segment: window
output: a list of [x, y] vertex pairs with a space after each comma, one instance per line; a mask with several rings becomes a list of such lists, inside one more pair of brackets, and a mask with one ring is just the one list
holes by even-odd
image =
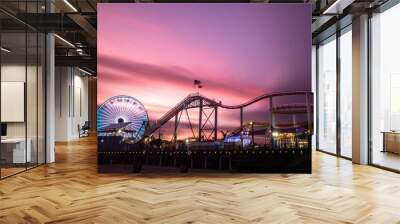
[[[316, 72], [317, 64], [316, 47], [314, 44], [312, 47], [312, 92], [314, 93], [313, 96], [313, 102], [314, 102], [318, 101], [316, 99], [317, 93], [316, 95], [317, 89], [317, 70]], [[312, 143], [312, 150], [316, 150], [316, 128], [313, 128]], [[316, 114], [318, 114], [314, 111], [318, 111], [316, 109], [316, 103], [313, 103], [313, 121], [316, 121]], [[314, 125], [318, 124], [314, 122]]]
[[336, 36], [333, 36], [326, 41], [319, 45], [318, 52], [318, 123], [318, 149], [324, 151], [332, 153], [336, 153], [336, 135], [336, 91], [336, 78], [337, 74], [336, 69]]
[[340, 154], [345, 157], [352, 158], [352, 38], [351, 25], [349, 27], [343, 30], [340, 39]]
[[371, 96], [370, 101], [371, 138], [372, 142], [371, 155], [372, 163], [381, 166], [387, 167], [393, 169], [400, 170], [400, 105], [399, 101], [400, 93], [400, 65], [399, 61], [400, 43], [400, 31], [397, 24], [400, 20], [400, 4], [399, 4], [381, 13], [375, 14], [371, 19], [371, 74]]

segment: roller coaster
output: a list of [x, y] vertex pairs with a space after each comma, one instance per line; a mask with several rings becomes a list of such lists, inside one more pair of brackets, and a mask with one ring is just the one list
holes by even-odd
[[[311, 172], [311, 135], [313, 127], [313, 93], [309, 91], [296, 91], [292, 92], [283, 92], [261, 95], [239, 105], [226, 105], [221, 102], [209, 98], [198, 93], [190, 94], [178, 103], [157, 120], [153, 122], [149, 122], [144, 106], [133, 98], [125, 96], [111, 98], [112, 101], [107, 101], [100, 106], [98, 113], [102, 115], [100, 121], [111, 121], [107, 124], [103, 122], [98, 126], [99, 162], [99, 170], [106, 165], [113, 164], [114, 169], [118, 164], [132, 164], [135, 172], [140, 171], [142, 164], [168, 165], [174, 167], [179, 166], [183, 170], [195, 167], [207, 168], [211, 167], [220, 169], [224, 167], [231, 170], [235, 167], [247, 168], [257, 166], [271, 172]], [[218, 139], [218, 108], [233, 110], [239, 110], [240, 116], [237, 129], [229, 132], [237, 141], [227, 141], [225, 135], [223, 139]], [[255, 122], [250, 122], [250, 126], [245, 127], [244, 114], [246, 108], [262, 100], [268, 101], [265, 111], [267, 123], [259, 124]], [[158, 141], [149, 141], [149, 139], [156, 140], [156, 132], [173, 119], [174, 121], [173, 136], [171, 141], [162, 141], [159, 134]], [[189, 123], [193, 136], [190, 141], [178, 139], [178, 131], [181, 126], [181, 117], [187, 115]], [[305, 122], [292, 123], [292, 125], [277, 124], [276, 117], [280, 115], [288, 115], [293, 117], [300, 114], [305, 115]], [[192, 125], [188, 110], [198, 108], [198, 121]], [[254, 135], [264, 134], [265, 144], [256, 144]], [[295, 97], [295, 103], [282, 103], [281, 97]], [[280, 135], [294, 139], [292, 145], [279, 138]], [[128, 116], [134, 111], [141, 116]], [[117, 110], [112, 110], [114, 104], [119, 106]], [[125, 102], [129, 103], [127, 107], [120, 104]], [[132, 134], [130, 135], [122, 134], [125, 132]], [[129, 109], [123, 113], [125, 107]]]
[[[197, 135], [198, 141], [209, 140], [209, 138], [202, 139], [204, 130], [212, 130], [213, 140], [217, 140], [218, 126], [218, 108], [221, 108], [235, 110], [240, 110], [240, 131], [243, 131], [243, 110], [247, 107], [262, 100], [269, 100], [269, 110], [271, 124], [270, 125], [270, 130], [273, 131], [275, 127], [275, 116], [278, 114], [307, 114], [307, 129], [312, 130], [312, 114], [313, 110], [312, 99], [312, 92], [306, 91], [296, 91], [294, 92], [286, 92], [266, 94], [261, 95], [242, 104], [232, 106], [230, 105], [226, 105], [204, 96], [197, 93], [189, 95], [180, 102], [147, 128], [146, 127], [145, 136], [149, 136], [158, 130], [170, 120], [175, 117], [174, 128], [174, 140], [177, 140], [177, 132], [181, 115], [185, 111], [187, 116], [190, 117], [186, 110], [194, 108], [199, 108], [199, 117]], [[304, 96], [304, 103], [286, 104], [274, 106], [273, 98], [282, 97], [285, 96]], [[205, 129], [206, 124], [212, 124], [213, 128]], [[213, 109], [207, 114], [205, 113], [205, 109]], [[212, 114], [214, 117], [214, 122], [210, 122]], [[190, 123], [191, 130], [194, 126]]]

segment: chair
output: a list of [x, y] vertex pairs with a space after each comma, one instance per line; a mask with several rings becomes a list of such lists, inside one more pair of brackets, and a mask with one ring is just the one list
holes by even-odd
[[83, 126], [78, 125], [79, 134], [79, 138], [84, 137], [90, 136], [89, 135], [90, 125], [89, 121], [85, 121], [85, 122]]

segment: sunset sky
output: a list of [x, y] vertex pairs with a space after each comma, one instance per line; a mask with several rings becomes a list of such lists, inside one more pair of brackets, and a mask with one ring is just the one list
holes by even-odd
[[[311, 90], [311, 8], [307, 5], [297, 4], [115, 4], [98, 4], [98, 105], [114, 95], [126, 95], [133, 96], [144, 104], [151, 121], [159, 118], [187, 95], [196, 91], [193, 85], [193, 79], [201, 80], [204, 86], [200, 93], [228, 105], [237, 105], [261, 94], [282, 91]], [[238, 111], [221, 111], [220, 124], [227, 128], [239, 127]], [[261, 102], [247, 109], [251, 120], [265, 120], [266, 103]]]

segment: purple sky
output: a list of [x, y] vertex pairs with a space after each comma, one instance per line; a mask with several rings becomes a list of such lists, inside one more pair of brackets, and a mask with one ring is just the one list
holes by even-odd
[[[105, 4], [98, 4], [98, 104], [115, 95], [130, 95], [141, 101], [149, 112], [150, 119], [157, 119], [169, 109], [191, 92], [194, 92], [193, 79], [200, 79], [204, 86], [200, 93], [229, 105], [239, 104], [261, 94], [280, 91], [311, 90], [311, 8], [305, 4], [150, 4]], [[234, 126], [233, 119], [226, 118], [225, 122], [227, 126]]]

